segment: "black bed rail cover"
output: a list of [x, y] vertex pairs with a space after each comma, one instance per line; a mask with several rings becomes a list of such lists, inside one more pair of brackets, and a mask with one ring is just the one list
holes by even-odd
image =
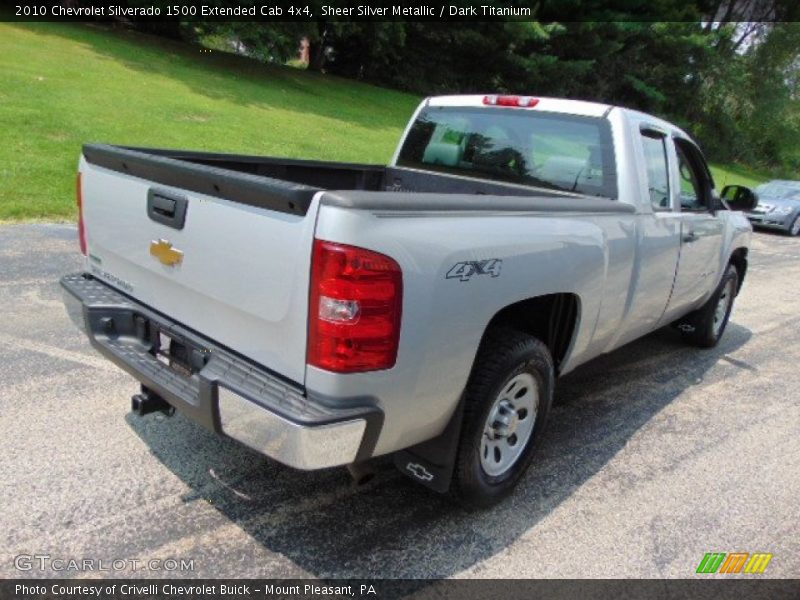
[[239, 172], [149, 153], [145, 150], [125, 148], [102, 144], [84, 144], [83, 149], [84, 158], [91, 164], [152, 182], [181, 189], [280, 212], [304, 216], [307, 212], [314, 195], [322, 189], [268, 177]]

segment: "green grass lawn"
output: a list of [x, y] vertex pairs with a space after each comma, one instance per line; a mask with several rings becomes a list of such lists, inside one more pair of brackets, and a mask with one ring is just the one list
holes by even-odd
[[[404, 126], [420, 98], [406, 94], [287, 67], [270, 66], [228, 54], [209, 51], [120, 29], [112, 31], [97, 25], [40, 24], [14, 25], [0, 22], [0, 178], [0, 220], [57, 218], [70, 220], [75, 215], [74, 179], [81, 146], [85, 141], [376, 163], [388, 161]], [[719, 186], [735, 182], [752, 185], [765, 178], [754, 173], [718, 167], [713, 170]]]
[[737, 184], [747, 186], [753, 188], [767, 180], [777, 178], [767, 173], [761, 172], [738, 165], [729, 165], [711, 164], [710, 166], [715, 182], [717, 190], [720, 192], [725, 185]]
[[204, 52], [199, 48], [120, 30], [111, 31], [92, 25], [41, 24], [20, 26], [1, 23], [0, 28], [0, 178], [0, 220], [31, 218], [72, 218], [75, 213], [74, 180], [82, 143], [96, 142], [381, 163], [389, 160], [406, 122], [419, 101], [418, 97], [287, 67], [272, 67], [226, 53]]

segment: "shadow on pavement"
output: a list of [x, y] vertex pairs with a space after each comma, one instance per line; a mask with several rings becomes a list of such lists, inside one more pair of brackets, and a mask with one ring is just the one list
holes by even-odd
[[744, 345], [752, 336], [749, 330], [730, 322], [721, 344], [713, 350], [699, 350], [685, 346], [676, 331], [663, 329], [588, 364], [562, 379], [557, 387], [556, 403], [538, 457], [512, 497], [493, 509], [476, 514], [461, 510], [444, 498], [418, 486], [388, 466], [371, 483], [361, 488], [353, 488], [344, 469], [304, 473], [285, 468], [228, 440], [224, 440], [179, 417], [169, 422], [169, 435], [154, 431], [145, 420], [127, 416], [130, 425], [166, 466], [194, 490], [188, 501], [202, 497], [270, 552], [282, 554], [303, 571], [319, 577], [378, 577], [411, 578], [446, 577], [468, 568], [500, 552], [543, 519], [607, 464], [642, 426], [689, 387], [701, 382], [709, 369], [722, 359], [735, 366], [726, 356]]

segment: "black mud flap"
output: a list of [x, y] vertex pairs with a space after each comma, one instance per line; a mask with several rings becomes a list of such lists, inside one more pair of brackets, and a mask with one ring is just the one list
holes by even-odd
[[464, 402], [462, 398], [444, 431], [437, 437], [412, 447], [394, 453], [394, 464], [403, 473], [415, 481], [440, 493], [445, 493], [449, 490], [454, 468], [463, 418], [463, 406]]

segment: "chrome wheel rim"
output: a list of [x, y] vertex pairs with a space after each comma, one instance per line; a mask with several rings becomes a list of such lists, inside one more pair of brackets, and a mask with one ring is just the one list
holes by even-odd
[[719, 336], [734, 295], [734, 281], [730, 279], [723, 289], [718, 300], [714, 315], [713, 324], [713, 329], [715, 336]]
[[486, 474], [493, 477], [501, 476], [514, 466], [531, 439], [539, 405], [538, 389], [534, 377], [528, 373], [520, 373], [508, 380], [496, 398], [488, 414], [484, 427], [480, 450], [481, 466]]
[[796, 217], [791, 227], [791, 234], [796, 236], [796, 235], [800, 234], [800, 216]]

